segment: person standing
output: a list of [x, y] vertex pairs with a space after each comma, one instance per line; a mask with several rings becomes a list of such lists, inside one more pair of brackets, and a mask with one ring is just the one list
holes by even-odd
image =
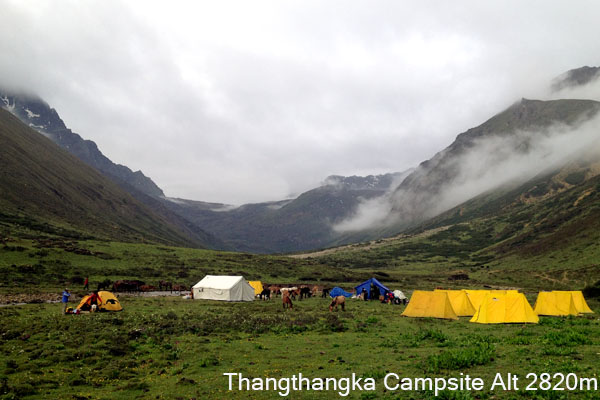
[[71, 295], [67, 287], [65, 289], [62, 294], [62, 302], [63, 306], [62, 309], [63, 314], [66, 314], [67, 305], [69, 300], [69, 298]]
[[84, 283], [83, 291], [84, 290], [89, 290], [89, 279], [90, 278], [86, 277]]

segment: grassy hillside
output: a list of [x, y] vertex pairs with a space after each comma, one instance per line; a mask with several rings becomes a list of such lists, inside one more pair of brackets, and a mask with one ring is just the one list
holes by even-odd
[[49, 224], [66, 230], [83, 232], [88, 236], [138, 242], [155, 242], [195, 246], [201, 246], [200, 242], [190, 238], [187, 234], [153, 212], [94, 169], [86, 165], [35, 131], [25, 126], [15, 117], [6, 111], [0, 109], [0, 214], [0, 221], [38, 225]]
[[[600, 181], [595, 164], [577, 163], [540, 176], [524, 184], [500, 189], [482, 195], [440, 215], [406, 234], [393, 238], [334, 249], [312, 256], [332, 265], [343, 265], [349, 268], [379, 270], [411, 287], [429, 288], [433, 285], [479, 287], [485, 285], [497, 285], [522, 288], [581, 288], [600, 279], [600, 233], [597, 228], [600, 223]], [[453, 281], [453, 275], [466, 274], [470, 279]]]

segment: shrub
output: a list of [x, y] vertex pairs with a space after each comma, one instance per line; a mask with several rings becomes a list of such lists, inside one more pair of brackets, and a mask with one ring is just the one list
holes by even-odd
[[582, 292], [585, 298], [599, 298], [600, 296], [600, 280], [590, 286], [586, 286], [583, 290]]

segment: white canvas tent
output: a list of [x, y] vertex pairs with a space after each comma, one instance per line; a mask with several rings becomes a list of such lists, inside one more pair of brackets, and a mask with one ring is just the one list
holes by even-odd
[[203, 279], [192, 287], [193, 298], [198, 299], [232, 301], [253, 301], [255, 291], [242, 276], [220, 276], [206, 275]]

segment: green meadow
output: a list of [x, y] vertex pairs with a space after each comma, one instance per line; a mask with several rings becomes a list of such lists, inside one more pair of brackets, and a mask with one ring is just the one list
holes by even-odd
[[[353, 245], [324, 254], [286, 255], [260, 255], [174, 247], [157, 244], [126, 243], [79, 237], [66, 237], [13, 225], [3, 228], [0, 249], [0, 298], [2, 302], [21, 301], [35, 304], [0, 306], [0, 399], [280, 399], [279, 390], [239, 390], [236, 379], [230, 392], [226, 373], [239, 373], [248, 378], [290, 379], [301, 373], [306, 378], [373, 379], [376, 390], [346, 391], [339, 389], [289, 392], [288, 399], [423, 399], [436, 398], [434, 391], [422, 387], [407, 391], [386, 389], [384, 382], [389, 373], [408, 378], [480, 378], [486, 383], [482, 390], [442, 391], [437, 399], [596, 399], [600, 392], [588, 390], [524, 390], [532, 381], [527, 374], [552, 374], [550, 382], [536, 381], [559, 388], [578, 388], [600, 377], [600, 304], [596, 298], [587, 299], [596, 314], [570, 318], [542, 317], [539, 325], [482, 325], [470, 323], [466, 317], [456, 321], [401, 318], [404, 306], [349, 300], [346, 311], [328, 312], [329, 299], [314, 298], [295, 302], [293, 310], [284, 311], [280, 300], [231, 303], [186, 300], [180, 297], [120, 296], [124, 312], [61, 316], [61, 304], [41, 302], [58, 299], [64, 286], [71, 287], [75, 300], [84, 295], [83, 278], [89, 277], [91, 290], [102, 280], [139, 279], [153, 286], [163, 279], [190, 287], [207, 274], [242, 275], [247, 279], [273, 283], [316, 284], [349, 288], [373, 276], [392, 289], [401, 289], [409, 296], [413, 289], [454, 288], [518, 288], [526, 294], [532, 306], [538, 290], [585, 288], [600, 279], [600, 270], [595, 263], [600, 254], [597, 244], [568, 246], [542, 255], [508, 254], [502, 258], [482, 248], [490, 244], [486, 224], [464, 224], [411, 236]], [[490, 389], [497, 374], [519, 376], [518, 390]], [[561, 374], [571, 380], [560, 382]], [[459, 274], [469, 279], [452, 279]]]
[[[293, 310], [283, 311], [280, 299], [247, 303], [228, 303], [183, 299], [179, 297], [150, 298], [122, 296], [123, 312], [61, 316], [61, 304], [31, 304], [0, 308], [0, 394], [2, 399], [212, 399], [235, 398], [267, 399], [280, 398], [277, 391], [239, 391], [235, 380], [234, 390], [229, 391], [227, 373], [240, 373], [249, 378], [289, 378], [300, 373], [308, 379], [357, 377], [374, 379], [376, 391], [349, 391], [347, 399], [427, 399], [436, 397], [430, 390], [394, 391], [385, 389], [383, 380], [390, 372], [402, 377], [469, 377], [482, 379], [486, 385], [481, 391], [444, 391], [437, 398], [450, 399], [505, 399], [518, 398], [547, 399], [597, 399], [599, 391], [526, 391], [525, 387], [532, 382], [526, 374], [570, 374], [571, 386], [600, 378], [600, 322], [598, 315], [564, 318], [542, 317], [539, 324], [482, 325], [470, 323], [466, 317], [456, 321], [401, 318], [404, 306], [349, 300], [345, 311], [329, 312], [327, 299], [315, 298], [295, 302]], [[518, 375], [519, 391], [489, 390], [497, 373]], [[289, 399], [342, 398], [336, 390], [324, 391], [291, 391]], [[598, 314], [600, 303], [590, 300], [590, 305]], [[559, 385], [558, 377], [550, 382]]]

